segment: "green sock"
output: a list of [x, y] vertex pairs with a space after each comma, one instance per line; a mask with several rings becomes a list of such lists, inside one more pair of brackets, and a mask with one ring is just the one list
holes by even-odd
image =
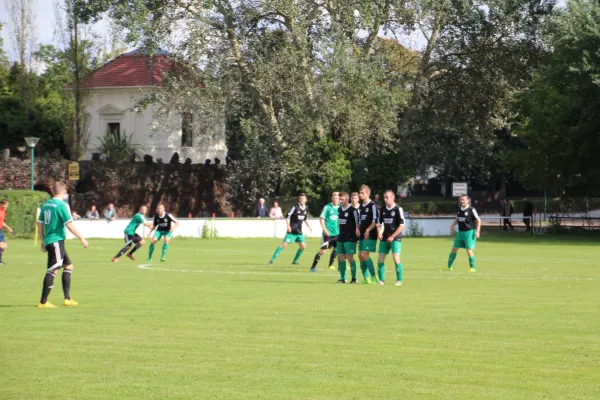
[[362, 274], [364, 278], [365, 279], [369, 279], [371, 275], [369, 273], [367, 269], [367, 265], [366, 261], [360, 261], [360, 266]]
[[476, 267], [475, 256], [471, 256], [470, 258], [469, 256], [469, 262], [470, 268], [475, 269], [476, 269]]
[[295, 257], [293, 261], [293, 263], [297, 263], [301, 256], [302, 256], [303, 252], [303, 250], [299, 249], [298, 249], [296, 253]]
[[451, 268], [455, 259], [456, 259], [457, 255], [457, 253], [451, 252], [449, 256], [448, 263], [448, 268]]
[[161, 258], [164, 259], [168, 250], [169, 246], [169, 245], [165, 243], [164, 245], [163, 245]]
[[340, 276], [343, 281], [346, 281], [346, 261], [338, 261], [338, 271], [340, 272]]
[[368, 269], [371, 276], [375, 277], [377, 276], [375, 270], [375, 268], [373, 262], [371, 258], [368, 258], [366, 261], [366, 265]]
[[403, 280], [403, 267], [401, 262], [400, 262], [396, 264], [396, 274], [398, 282]]
[[283, 249], [281, 247], [277, 247], [277, 248], [273, 255], [271, 259], [271, 262], [274, 262], [281, 253]]
[[150, 244], [149, 248], [149, 252], [148, 257], [149, 259], [152, 258], [152, 255], [154, 251], [155, 246], [154, 244]]
[[356, 261], [351, 261], [353, 262], [350, 262], [351, 271], [351, 275], [353, 280], [356, 280], [357, 276], [357, 268]]
[[381, 263], [378, 263], [378, 276], [380, 281], [384, 282], [385, 280], [385, 275], [384, 277], [385, 269], [385, 265], [383, 262], [379, 262]]

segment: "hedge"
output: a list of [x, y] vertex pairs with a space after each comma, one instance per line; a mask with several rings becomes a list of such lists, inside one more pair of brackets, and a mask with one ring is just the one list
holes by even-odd
[[6, 223], [14, 230], [15, 234], [11, 235], [4, 231], [9, 241], [11, 237], [28, 238], [33, 238], [36, 221], [36, 211], [38, 206], [42, 206], [44, 202], [51, 198], [50, 193], [39, 191], [17, 190], [0, 190], [0, 199], [7, 199], [9, 203], [6, 216]]

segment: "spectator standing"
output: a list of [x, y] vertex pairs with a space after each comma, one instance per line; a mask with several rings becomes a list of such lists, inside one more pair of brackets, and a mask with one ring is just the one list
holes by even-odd
[[99, 219], [99, 214], [97, 210], [95, 205], [92, 205], [90, 209], [86, 212], [85, 217], [85, 218], [93, 220], [95, 220]]
[[270, 211], [269, 216], [270, 218], [275, 219], [283, 219], [283, 214], [281, 209], [277, 201], [276, 200], [273, 204], [273, 206]]
[[530, 233], [531, 227], [531, 222], [532, 222], [531, 218], [533, 215], [533, 205], [530, 200], [528, 198], [524, 208], [523, 215], [523, 221], [526, 226], [526, 231]]
[[259, 202], [259, 203], [256, 208], [255, 215], [256, 218], [264, 218], [269, 216], [269, 212], [265, 203], [265, 199], [260, 197]]
[[116, 211], [113, 203], [109, 203], [103, 214], [106, 219], [110, 222], [110, 221], [114, 221], [116, 218]]
[[373, 200], [375, 203], [377, 208], [378, 214], [381, 210], [382, 206], [382, 204], [380, 200], [380, 196], [377, 194], [375, 194]]
[[506, 232], [508, 226], [510, 226], [511, 230], [514, 230], [514, 226], [513, 228], [510, 218], [513, 212], [513, 207], [510, 203], [508, 199], [504, 199], [504, 200], [501, 211], [501, 216], [504, 217], [503, 220], [503, 228]]

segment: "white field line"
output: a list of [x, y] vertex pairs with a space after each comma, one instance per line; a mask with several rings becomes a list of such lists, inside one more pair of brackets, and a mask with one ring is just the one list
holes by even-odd
[[[451, 279], [480, 280], [484, 279], [495, 280], [514, 280], [533, 281], [538, 280], [561, 281], [596, 281], [600, 279], [593, 277], [556, 276], [552, 275], [531, 276], [518, 274], [497, 274], [461, 272], [449, 272], [441, 270], [437, 275], [428, 274], [435, 271], [426, 271], [412, 270], [410, 273], [410, 280]], [[296, 272], [270, 271], [235, 271], [213, 270], [190, 269], [155, 267], [150, 266], [153, 264], [141, 264], [136, 267], [140, 269], [156, 271], [188, 273], [199, 273], [229, 275], [257, 275], [296, 276], [322, 278], [330, 279], [338, 274], [333, 273], [323, 274], [324, 273]], [[412, 276], [413, 272], [417, 272], [416, 276]], [[418, 276], [424, 273], [426, 273], [422, 276]], [[181, 264], [178, 266], [186, 266]]]

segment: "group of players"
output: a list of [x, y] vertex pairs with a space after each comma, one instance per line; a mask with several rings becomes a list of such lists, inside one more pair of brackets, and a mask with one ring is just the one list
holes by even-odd
[[[366, 284], [375, 283], [381, 285], [385, 285], [385, 259], [391, 251], [396, 271], [396, 286], [401, 286], [403, 278], [403, 267], [400, 259], [402, 234], [404, 227], [404, 211], [395, 202], [395, 195], [391, 190], [384, 193], [384, 207], [379, 211], [376, 204], [370, 199], [371, 191], [368, 186], [362, 185], [358, 193], [334, 192], [332, 196], [332, 202], [325, 206], [320, 216], [320, 221], [323, 232], [321, 247], [314, 259], [310, 271], [317, 272], [316, 266], [327, 249], [332, 249], [329, 265], [329, 269], [336, 269], [333, 265], [337, 255], [340, 278], [337, 282], [343, 284], [347, 282], [347, 268], [351, 274], [350, 284], [357, 284], [357, 266], [354, 257], [358, 250], [358, 256], [363, 279], [361, 283]], [[300, 194], [297, 204], [291, 209], [286, 218], [287, 233], [269, 262], [271, 266], [288, 244], [296, 242], [299, 246], [292, 264], [298, 264], [300, 258], [306, 248], [305, 239], [302, 229], [304, 223], [312, 231], [307, 219], [308, 212], [305, 194]], [[380, 240], [376, 272], [370, 253], [377, 251], [377, 240]]]
[[[384, 205], [380, 211], [370, 198], [371, 189], [363, 184], [358, 193], [334, 192], [330, 203], [323, 208], [320, 218], [323, 234], [321, 248], [315, 256], [310, 272], [316, 272], [318, 262], [328, 249], [333, 249], [328, 268], [335, 269], [333, 265], [337, 255], [340, 278], [337, 283], [347, 283], [347, 268], [351, 274], [350, 284], [358, 283], [355, 256], [358, 247], [359, 260], [364, 284], [385, 284], [385, 259], [391, 250], [396, 272], [396, 287], [403, 284], [403, 268], [400, 258], [404, 225], [404, 211], [395, 202], [395, 195], [390, 189], [384, 193]], [[64, 298], [63, 305], [71, 308], [79, 303], [69, 296], [73, 266], [65, 248], [66, 228], [87, 248], [88, 243], [75, 226], [68, 206], [64, 201], [67, 195], [66, 183], [58, 181], [51, 186], [52, 198], [43, 205], [37, 223], [42, 252], [47, 253], [47, 265], [39, 308], [55, 308], [48, 298], [58, 271], [63, 268], [62, 281]], [[166, 261], [166, 255], [173, 232], [179, 225], [177, 219], [165, 210], [164, 204], [159, 204], [152, 223], [145, 221], [147, 206], [142, 206], [137, 214], [130, 221], [125, 230], [125, 245], [111, 261], [116, 262], [125, 254], [134, 261], [133, 255], [145, 242], [135, 231], [142, 224], [151, 229], [147, 237], [152, 237], [147, 261], [151, 262], [156, 242], [164, 238], [161, 261]], [[460, 198], [460, 206], [451, 227], [451, 234], [458, 224], [458, 230], [446, 269], [451, 271], [459, 248], [467, 249], [471, 273], [476, 271], [474, 250], [476, 241], [480, 234], [481, 221], [475, 209], [470, 206], [468, 196], [464, 195]], [[305, 236], [302, 231], [303, 223], [312, 231], [308, 221], [307, 196], [301, 193], [296, 205], [289, 212], [286, 219], [287, 233], [269, 262], [271, 266], [287, 245], [295, 242], [300, 245], [292, 264], [297, 264], [306, 247]], [[9, 201], [1, 200], [0, 205], [0, 258], [7, 246], [2, 233], [2, 228], [13, 231], [4, 221]], [[377, 249], [377, 239], [379, 242], [377, 272], [370, 256]]]

